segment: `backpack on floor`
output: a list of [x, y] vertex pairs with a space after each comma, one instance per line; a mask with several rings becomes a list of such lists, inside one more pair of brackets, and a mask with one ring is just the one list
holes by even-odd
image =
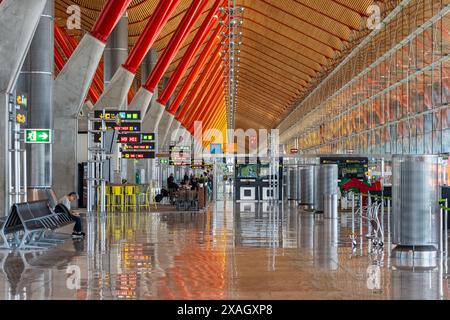
[[157, 203], [161, 202], [163, 198], [163, 195], [162, 194], [158, 194], [157, 196], [156, 194], [155, 200]]

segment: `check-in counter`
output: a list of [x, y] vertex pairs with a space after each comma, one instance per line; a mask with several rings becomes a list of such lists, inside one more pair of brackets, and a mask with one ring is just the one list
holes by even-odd
[[267, 201], [275, 199], [281, 199], [281, 198], [274, 194], [276, 189], [279, 185], [279, 183], [277, 179], [271, 181], [267, 178], [262, 178], [259, 183], [260, 189], [260, 200], [265, 201]]
[[[283, 192], [282, 187], [282, 180], [283, 170], [282, 163], [280, 160], [280, 165], [277, 173], [273, 179], [269, 179], [271, 175], [270, 170], [269, 163], [260, 159], [241, 159], [236, 164], [235, 189], [235, 200], [238, 202], [256, 202], [282, 199]], [[274, 194], [277, 190], [279, 194]]]
[[239, 201], [258, 201], [259, 199], [259, 192], [258, 179], [236, 179], [236, 200]]

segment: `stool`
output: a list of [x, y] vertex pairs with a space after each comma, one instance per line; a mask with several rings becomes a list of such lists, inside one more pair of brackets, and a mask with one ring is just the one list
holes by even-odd
[[132, 211], [136, 211], [137, 207], [136, 200], [136, 187], [134, 186], [125, 186], [125, 206], [127, 210], [131, 207], [132, 209]]
[[[105, 207], [107, 212], [110, 212], [110, 205], [111, 199], [110, 188], [109, 186], [105, 186]], [[97, 191], [97, 211], [99, 211], [101, 206], [101, 200], [100, 196], [101, 192], [101, 186], [98, 186]]]
[[177, 193], [176, 189], [172, 188], [169, 188], [169, 196], [170, 204], [173, 205], [175, 204], [176, 200]]
[[176, 210], [179, 211], [187, 211], [189, 206], [188, 205], [188, 196], [187, 191], [183, 190], [180, 190], [178, 193], [178, 198], [176, 201]]
[[150, 189], [149, 193], [150, 199], [149, 205], [154, 205], [155, 209], [157, 209], [156, 195], [158, 194], [157, 189], [149, 187]]
[[105, 195], [106, 211], [109, 212], [111, 211], [111, 187], [107, 185], [105, 187]]
[[147, 186], [145, 190], [141, 191], [141, 189], [138, 194], [139, 194], [139, 202], [138, 200], [139, 206], [139, 210], [141, 210], [141, 208], [144, 208], [148, 210], [150, 209], [149, 197], [150, 195], [150, 186]]
[[[125, 202], [123, 190], [123, 186], [112, 186], [111, 189], [111, 208], [112, 212], [115, 212], [115, 210], [118, 206], [120, 208], [121, 212], [125, 212], [124, 207]], [[116, 200], [120, 199], [119, 200], [119, 201]]]
[[198, 195], [197, 191], [196, 191], [190, 190], [192, 191], [188, 191], [189, 209], [193, 211], [198, 211]]

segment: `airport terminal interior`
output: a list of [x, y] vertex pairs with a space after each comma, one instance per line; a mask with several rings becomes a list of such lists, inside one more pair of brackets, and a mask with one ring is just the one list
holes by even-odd
[[450, 300], [449, 241], [450, 187], [450, 0], [0, 0], [0, 129], [0, 260], [0, 300]]

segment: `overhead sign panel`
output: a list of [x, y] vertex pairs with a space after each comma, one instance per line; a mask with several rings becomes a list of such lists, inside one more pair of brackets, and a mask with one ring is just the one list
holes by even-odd
[[[112, 122], [108, 122], [107, 121], [105, 130], [115, 130], [123, 133], [124, 132], [139, 132], [141, 129], [141, 124], [139, 123], [128, 123], [116, 124]], [[94, 135], [94, 142], [100, 142], [101, 138], [101, 133], [97, 132]], [[94, 123], [94, 130], [102, 130], [102, 124], [101, 122], [98, 122]], [[119, 134], [118, 138], [118, 142], [122, 144], [121, 138], [124, 134]], [[140, 139], [141, 133], [139, 133], [135, 134], [139, 137], [136, 143], [140, 143]], [[129, 141], [125, 141], [123, 142], [127, 142]]]
[[[141, 125], [140, 123], [132, 122], [123, 122], [119, 124], [116, 123], [111, 121], [105, 121], [105, 124], [106, 130], [115, 130], [125, 132], [139, 132], [141, 129]], [[101, 130], [103, 129], [102, 122], [95, 122], [94, 125], [94, 130]]]
[[191, 148], [188, 146], [170, 146], [169, 150], [170, 150], [169, 164], [171, 165], [180, 166], [190, 166], [191, 164]]
[[155, 134], [153, 133], [141, 133], [141, 141], [144, 142], [152, 142], [156, 140], [155, 138]]
[[107, 110], [103, 111], [94, 111], [94, 117], [97, 119], [111, 120], [115, 120], [119, 119], [123, 121], [140, 121], [141, 119], [141, 112], [139, 111], [128, 111], [110, 110]]
[[119, 134], [118, 138], [118, 142], [123, 144], [126, 143], [130, 144], [131, 143], [141, 143], [141, 134], [139, 133], [128, 133], [126, 134]]
[[134, 143], [146, 143], [155, 142], [155, 134], [153, 133], [121, 133], [123, 134], [119, 134], [118, 141], [120, 143], [129, 143], [127, 144]]
[[121, 154], [123, 159], [155, 159], [155, 152], [134, 152], [136, 151], [131, 152], [127, 151], [128, 152], [122, 152]]
[[123, 150], [126, 151], [155, 151], [155, 143], [140, 143], [138, 144], [127, 144], [123, 145]]

